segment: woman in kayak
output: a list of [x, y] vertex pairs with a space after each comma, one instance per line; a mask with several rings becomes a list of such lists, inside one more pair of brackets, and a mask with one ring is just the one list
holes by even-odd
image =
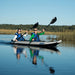
[[15, 38], [14, 36], [13, 41], [25, 41], [24, 37], [22, 36], [27, 36], [28, 35], [27, 30], [24, 35], [22, 34], [21, 33], [22, 30], [19, 28], [15, 34]]
[[31, 33], [30, 41], [35, 41], [39, 42], [40, 40], [39, 35], [43, 35], [45, 32], [44, 33], [45, 30], [43, 28], [42, 32], [38, 33], [37, 30], [37, 28], [35, 28], [34, 31], [34, 33]]

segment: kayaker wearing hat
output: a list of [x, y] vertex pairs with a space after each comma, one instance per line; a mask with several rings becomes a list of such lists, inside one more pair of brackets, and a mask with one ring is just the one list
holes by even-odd
[[44, 33], [45, 30], [43, 28], [42, 32], [38, 33], [37, 28], [35, 28], [34, 31], [34, 33], [31, 33], [30, 41], [38, 41], [36, 42], [40, 41], [39, 35], [43, 35], [45, 32]]
[[24, 35], [21, 33], [22, 29], [18, 28], [17, 32], [15, 34], [15, 38], [14, 36], [13, 41], [25, 41], [25, 40], [23, 36], [27, 36], [27, 30]]

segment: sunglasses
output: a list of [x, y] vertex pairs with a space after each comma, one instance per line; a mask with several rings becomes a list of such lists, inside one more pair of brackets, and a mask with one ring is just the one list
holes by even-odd
[[38, 30], [33, 30], [36, 31]]
[[22, 31], [17, 31], [20, 32]]

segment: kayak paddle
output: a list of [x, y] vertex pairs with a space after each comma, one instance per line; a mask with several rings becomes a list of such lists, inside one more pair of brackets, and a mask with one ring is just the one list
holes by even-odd
[[49, 27], [50, 25], [51, 24], [52, 24], [56, 22], [57, 21], [57, 17], [54, 17], [48, 25]]

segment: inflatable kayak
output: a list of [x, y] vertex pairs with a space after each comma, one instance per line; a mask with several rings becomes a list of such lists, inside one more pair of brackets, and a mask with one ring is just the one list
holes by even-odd
[[24, 41], [15, 41], [17, 42], [11, 41], [11, 44], [22, 45], [29, 46], [33, 46], [46, 48], [49, 47], [47, 48], [54, 47], [55, 47], [62, 42], [62, 40], [58, 40], [60, 41], [51, 42], [39, 41], [41, 42], [36, 42]]

